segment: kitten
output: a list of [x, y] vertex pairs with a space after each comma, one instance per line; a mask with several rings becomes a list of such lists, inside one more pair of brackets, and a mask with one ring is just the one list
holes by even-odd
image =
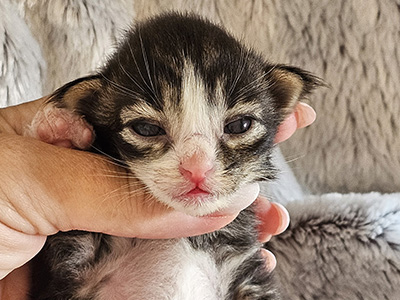
[[[75, 147], [84, 149], [89, 147], [121, 162], [138, 178], [159, 201], [175, 209], [194, 215], [212, 214], [230, 205], [233, 194], [244, 185], [274, 178], [275, 174], [270, 157], [278, 125], [311, 90], [321, 83], [317, 78], [297, 68], [267, 63], [256, 53], [241, 44], [221, 28], [197, 16], [169, 13], [150, 19], [130, 30], [106, 66], [95, 75], [76, 80], [58, 89], [32, 123], [29, 134], [44, 139], [39, 126], [60, 114], [71, 121], [69, 130], [59, 133], [49, 130], [57, 142], [72, 143]], [[234, 222], [217, 232], [192, 238], [165, 240], [130, 239], [77, 231], [57, 234], [49, 238], [45, 247], [38, 256], [34, 276], [33, 299], [279, 299], [278, 294], [259, 251], [262, 245], [257, 241], [257, 221], [251, 207], [241, 213]]]

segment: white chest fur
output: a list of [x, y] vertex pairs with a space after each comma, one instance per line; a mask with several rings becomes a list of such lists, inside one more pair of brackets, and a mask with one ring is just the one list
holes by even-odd
[[149, 241], [151, 240], [135, 240], [120, 238], [113, 238], [112, 252], [105, 259], [93, 268], [87, 270], [85, 277], [86, 284], [80, 289], [79, 294], [85, 296], [96, 293], [98, 299], [158, 299], [190, 300], [188, 299], [205, 300], [224, 299], [231, 279], [227, 277], [226, 266], [222, 272], [217, 267], [211, 255], [204, 251], [198, 251], [192, 248], [186, 239]]

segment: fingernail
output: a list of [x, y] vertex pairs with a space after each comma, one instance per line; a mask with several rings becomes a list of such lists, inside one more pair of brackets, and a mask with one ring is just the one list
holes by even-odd
[[259, 233], [258, 240], [262, 242], [262, 243], [266, 243], [270, 241], [273, 235], [266, 233]]
[[287, 210], [284, 206], [279, 203], [274, 202], [270, 204], [277, 206], [275, 207], [278, 207], [278, 211], [280, 215], [280, 223], [277, 229], [276, 228], [276, 233], [273, 235], [277, 235], [285, 231], [288, 227], [290, 222], [290, 218], [289, 214]]
[[261, 255], [265, 260], [265, 266], [268, 272], [270, 272], [274, 270], [277, 264], [277, 262], [276, 258], [273, 253], [266, 249], [262, 248], [260, 253]]
[[296, 109], [296, 114], [298, 126], [298, 128], [302, 128], [307, 126], [311, 124], [315, 121], [316, 117], [316, 113], [314, 109], [309, 105], [303, 102], [299, 102]]

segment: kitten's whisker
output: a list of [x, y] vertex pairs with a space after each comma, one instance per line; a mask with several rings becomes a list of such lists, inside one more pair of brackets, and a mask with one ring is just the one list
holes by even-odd
[[270, 85], [261, 84], [261, 82], [267, 75], [267, 73], [264, 73], [243, 87], [236, 93], [234, 101], [235, 100], [240, 99], [244, 97], [248, 99], [249, 95], [245, 95], [252, 91], [255, 92], [260, 93], [260, 92], [268, 90], [270, 87]]
[[[156, 97], [153, 90], [149, 85], [143, 75], [140, 69], [139, 65], [133, 52], [133, 50], [129, 42], [128, 45], [128, 46], [133, 60], [138, 71], [138, 73], [143, 82], [149, 91], [149, 93], [148, 93], [151, 99], [156, 103], [160, 103], [158, 99]], [[140, 28], [138, 28], [139, 36], [140, 34]], [[151, 78], [149, 78], [149, 81], [151, 81]]]
[[138, 30], [138, 34], [140, 41], [140, 47], [141, 47], [143, 62], [144, 60], [146, 70], [150, 85], [151, 85], [151, 91], [153, 92], [154, 96], [156, 96], [155, 89], [151, 75], [149, 66], [149, 62], [144, 47], [142, 36], [140, 30], [140, 26]]
[[127, 72], [123, 65], [122, 65], [120, 61], [120, 57], [118, 54], [118, 61], [119, 65], [122, 70], [134, 84], [136, 86], [143, 92], [145, 92], [144, 88], [141, 86], [131, 74]]
[[[121, 197], [114, 203], [116, 204], [114, 208], [118, 210], [126, 201], [131, 200], [130, 203], [132, 205], [141, 203], [142, 204], [150, 203], [154, 204], [154, 199], [149, 190], [146, 186], [142, 186], [141, 188], [132, 187], [128, 184], [127, 184], [118, 189], [114, 190], [113, 193], [120, 192], [121, 192]], [[143, 194], [141, 195], [140, 202], [136, 201], [135, 197], [135, 193], [137, 193], [138, 192], [142, 192]], [[110, 198], [105, 198], [104, 201], [106, 201]], [[125, 189], [125, 191], [120, 191], [121, 189]]]
[[118, 166], [128, 170], [130, 169], [127, 166], [125, 161], [114, 157], [110, 155], [98, 148], [92, 145], [91, 147], [98, 152], [103, 155], [107, 157], [107, 158], [111, 160], [111, 162]]
[[92, 156], [96, 158], [106, 162], [128, 171], [129, 171], [128, 165], [127, 167], [125, 163], [125, 162], [112, 157], [113, 156], [108, 155], [99, 149], [95, 148], [97, 147], [92, 146], [92, 148], [98, 151], [98, 152], [103, 155], [94, 154], [96, 153], [86, 152], [90, 155], [94, 155]]
[[265, 91], [271, 89], [276, 83], [276, 81], [269, 81], [267, 85], [263, 84], [261, 84], [261, 80], [268, 76], [276, 69], [278, 65], [274, 64], [269, 70], [257, 78], [240, 89], [237, 94], [236, 99], [240, 99], [241, 98], [252, 89], [254, 90], [256, 88], [260, 88], [261, 91]]
[[118, 94], [125, 96], [128, 96], [136, 99], [139, 98], [143, 98], [141, 97], [143, 96], [138, 93], [131, 93], [126, 91], [122, 91], [121, 89], [119, 90], [114, 91]]
[[132, 178], [136, 180], [134, 182], [130, 181], [111, 191], [105, 194], [104, 195], [103, 202], [108, 200], [113, 196], [118, 193], [121, 193], [121, 195], [126, 195], [125, 198], [130, 198], [134, 199], [137, 195], [139, 193], [143, 193], [144, 196], [148, 195], [150, 191], [149, 191], [148, 187], [139, 183], [136, 178]]
[[101, 175], [96, 175], [98, 176], [110, 178], [114, 178], [127, 179], [134, 179], [136, 180], [137, 178], [133, 176], [118, 174], [103, 174]]
[[101, 72], [102, 77], [109, 83], [114, 87], [118, 89], [119, 91], [124, 92], [124, 96], [125, 95], [131, 96], [137, 98], [135, 97], [140, 97], [140, 94], [129, 89], [128, 88], [121, 85], [113, 81], [108, 78], [102, 73]]
[[[236, 70], [236, 73], [235, 78], [228, 92], [228, 97], [232, 97], [231, 96], [238, 82], [244, 71], [245, 67], [245, 59], [243, 51], [244, 51], [241, 47], [240, 51], [241, 51], [240, 57], [239, 64]], [[249, 54], [247, 52], [247, 58]]]
[[288, 163], [289, 164], [298, 160], [304, 158], [306, 154], [302, 154], [304, 155], [296, 155], [292, 157], [285, 157], [286, 163]]
[[150, 91], [151, 89], [147, 83], [141, 71], [137, 61], [134, 52], [133, 54], [133, 50], [130, 44], [131, 43], [128, 43], [129, 51], [130, 49], [131, 56], [135, 64], [136, 68], [138, 71], [138, 73], [141, 78], [143, 82]]
[[[103, 199], [101, 200], [100, 204], [105, 204], [103, 203], [108, 202], [112, 199], [113, 203], [117, 203], [120, 201], [121, 197], [118, 198], [117, 202], [115, 201], [115, 197], [118, 196], [123, 196], [123, 198], [127, 198], [130, 196], [132, 196], [130, 192], [129, 193], [130, 189], [129, 184], [125, 184], [120, 187], [109, 192], [103, 195]], [[124, 195], [128, 195], [128, 197], [126, 196]], [[117, 194], [120, 193], [119, 195]]]

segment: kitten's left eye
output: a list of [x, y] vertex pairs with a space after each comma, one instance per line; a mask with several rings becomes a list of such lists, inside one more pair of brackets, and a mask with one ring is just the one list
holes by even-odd
[[139, 135], [146, 137], [151, 137], [164, 135], [166, 134], [163, 128], [153, 124], [141, 121], [140, 122], [136, 122], [131, 125], [132, 130]]
[[252, 124], [252, 119], [249, 117], [243, 117], [239, 119], [229, 123], [225, 126], [224, 131], [225, 134], [241, 134], [249, 130]]

